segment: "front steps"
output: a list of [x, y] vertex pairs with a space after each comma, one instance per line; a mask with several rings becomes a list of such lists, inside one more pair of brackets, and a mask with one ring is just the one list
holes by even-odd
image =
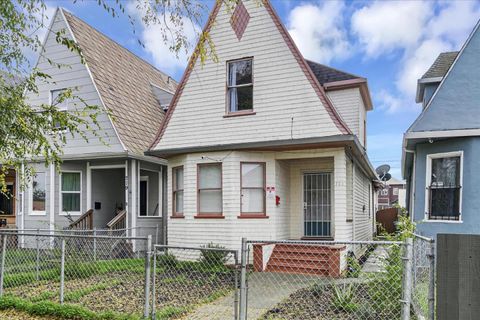
[[342, 245], [320, 245], [287, 243], [275, 244], [253, 244], [254, 270], [258, 272], [271, 272], [297, 274], [304, 274], [319, 275], [329, 277], [339, 277], [341, 274], [341, 253], [346, 247]]

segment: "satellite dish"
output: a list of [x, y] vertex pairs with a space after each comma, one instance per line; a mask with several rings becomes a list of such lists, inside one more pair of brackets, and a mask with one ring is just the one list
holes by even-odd
[[391, 175], [388, 172], [390, 171], [390, 167], [388, 164], [384, 164], [376, 168], [376, 172], [380, 179], [380, 180], [385, 181], [387, 181], [391, 179]]

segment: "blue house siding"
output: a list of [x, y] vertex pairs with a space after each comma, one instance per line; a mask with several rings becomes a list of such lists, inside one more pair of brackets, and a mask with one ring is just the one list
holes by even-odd
[[[417, 231], [421, 234], [426, 236], [435, 237], [437, 233], [451, 233], [480, 234], [480, 188], [478, 183], [480, 176], [480, 137], [472, 137], [468, 138], [459, 138], [437, 141], [432, 144], [428, 143], [416, 144], [415, 179], [414, 219], [417, 224]], [[440, 222], [442, 221], [428, 222], [425, 221], [426, 168], [428, 154], [442, 153], [456, 151], [463, 151], [463, 179], [462, 194], [461, 223], [455, 222]]]

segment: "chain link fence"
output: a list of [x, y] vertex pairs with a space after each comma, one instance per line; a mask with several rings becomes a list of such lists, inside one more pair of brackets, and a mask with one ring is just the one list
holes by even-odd
[[434, 240], [420, 235], [415, 234], [413, 240], [413, 256], [412, 265], [413, 273], [412, 306], [415, 314], [418, 319], [427, 319], [431, 320], [435, 319], [435, 245]]
[[409, 307], [405, 297], [404, 275], [407, 271], [404, 259], [408, 253], [408, 246], [401, 242], [387, 241], [355, 242], [310, 241], [247, 241], [245, 247], [247, 260], [246, 267], [246, 285], [247, 290], [246, 313], [241, 319], [292, 319], [401, 319], [403, 310]]
[[153, 278], [152, 319], [168, 319], [172, 318], [221, 320], [226, 319], [237, 319], [238, 315], [239, 283], [239, 276], [237, 251], [228, 250], [218, 246], [208, 245], [199, 248], [158, 245], [154, 249]]
[[149, 292], [150, 238], [109, 237], [101, 236], [69, 235], [57, 235], [37, 233], [23, 233], [0, 232], [2, 250], [0, 272], [0, 295], [14, 297], [33, 304], [47, 302], [75, 305], [89, 313], [99, 316], [107, 314], [126, 314], [149, 315]]

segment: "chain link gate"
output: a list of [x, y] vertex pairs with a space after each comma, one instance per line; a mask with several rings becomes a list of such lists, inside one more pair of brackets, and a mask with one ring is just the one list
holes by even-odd
[[240, 309], [240, 320], [253, 319], [268, 320], [272, 319], [293, 320], [302, 319], [371, 320], [410, 319], [410, 305], [412, 269], [412, 243], [410, 239], [405, 242], [393, 241], [352, 241], [348, 242], [328, 241], [250, 241], [244, 240], [242, 246], [242, 267]]
[[187, 319], [207, 319], [211, 320], [238, 319], [239, 291], [239, 264], [237, 251], [213, 246], [197, 247], [189, 247], [162, 245], [155, 245], [153, 255], [152, 282], [152, 310], [151, 319], [176, 318], [188, 315]]

